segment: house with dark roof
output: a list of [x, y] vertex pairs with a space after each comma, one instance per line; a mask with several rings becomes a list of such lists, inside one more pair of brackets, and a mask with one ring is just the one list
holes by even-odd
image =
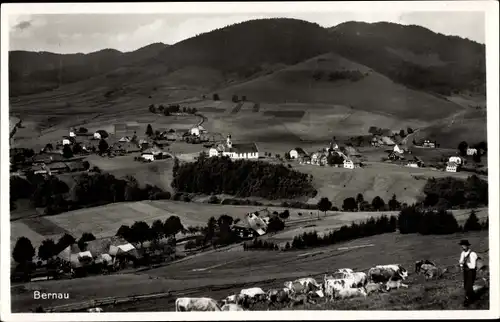
[[218, 156], [227, 156], [233, 159], [259, 159], [259, 152], [256, 143], [252, 142], [253, 143], [241, 143], [233, 144], [231, 140], [231, 136], [228, 135], [225, 146], [224, 144], [220, 144], [215, 148], [211, 148], [209, 151], [209, 157]]
[[56, 163], [51, 163], [47, 165], [46, 166], [51, 173], [62, 173], [67, 172], [69, 171], [69, 167], [63, 162], [54, 162]]

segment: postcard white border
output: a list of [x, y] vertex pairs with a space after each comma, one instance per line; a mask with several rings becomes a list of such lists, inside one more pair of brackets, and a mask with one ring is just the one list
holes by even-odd
[[1, 186], [1, 227], [10, 227], [9, 212], [9, 157], [8, 70], [8, 41], [9, 33], [8, 14], [21, 14], [120, 13], [189, 13], [194, 14], [285, 13], [357, 11], [366, 12], [381, 11], [386, 12], [399, 11], [476, 11], [485, 13], [487, 69], [487, 105], [489, 191], [489, 220], [490, 224], [489, 239], [491, 273], [490, 310], [486, 311], [276, 311], [254, 312], [256, 311], [213, 313], [198, 312], [180, 313], [172, 312], [102, 313], [98, 314], [80, 313], [14, 314], [10, 312], [10, 280], [9, 276], [10, 248], [10, 229], [3, 228], [0, 232], [1, 243], [1, 320], [6, 321], [137, 321], [228, 320], [286, 320], [387, 319], [395, 320], [406, 319], [454, 319], [499, 318], [499, 312], [499, 293], [499, 194], [499, 101], [498, 90], [499, 86], [498, 41], [499, 37], [498, 8], [498, 1], [413, 1], [375, 2], [258, 2], [163, 3], [62, 3], [2, 4], [1, 9], [1, 85]]

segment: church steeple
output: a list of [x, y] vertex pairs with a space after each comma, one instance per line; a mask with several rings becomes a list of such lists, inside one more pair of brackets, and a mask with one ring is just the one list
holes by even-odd
[[231, 136], [230, 133], [227, 137], [226, 144], [229, 149], [233, 147], [232, 146]]

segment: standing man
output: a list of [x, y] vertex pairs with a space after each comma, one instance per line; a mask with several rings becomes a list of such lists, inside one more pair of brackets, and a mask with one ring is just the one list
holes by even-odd
[[459, 244], [462, 248], [462, 252], [460, 258], [460, 266], [463, 270], [464, 285], [465, 293], [465, 297], [464, 306], [467, 306], [475, 300], [475, 293], [473, 289], [474, 282], [476, 277], [476, 263], [478, 258], [477, 254], [470, 249], [470, 244], [468, 240], [461, 240]]

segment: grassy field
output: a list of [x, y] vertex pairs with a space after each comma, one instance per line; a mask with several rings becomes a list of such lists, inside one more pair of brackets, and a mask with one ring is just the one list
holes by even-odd
[[[173, 296], [166, 298], [133, 302], [103, 308], [106, 312], [141, 311], [173, 311], [175, 298], [184, 294], [191, 296], [208, 296], [219, 299], [238, 291], [245, 287], [258, 286], [265, 289], [282, 286], [284, 281], [300, 277], [310, 276], [320, 279], [325, 274], [339, 268], [348, 267], [358, 271], [365, 271], [378, 264], [400, 263], [410, 271], [409, 289], [378, 295], [374, 295], [364, 300], [352, 299], [319, 306], [307, 307], [307, 309], [362, 309], [366, 310], [437, 309], [461, 309], [462, 295], [462, 285], [461, 276], [455, 268], [440, 281], [424, 281], [422, 277], [413, 274], [414, 261], [422, 259], [430, 259], [442, 266], [456, 265], [460, 250], [456, 242], [463, 238], [467, 238], [484, 259], [488, 262], [488, 238], [485, 232], [472, 233], [443, 236], [431, 236], [387, 234], [362, 239], [327, 247], [301, 251], [279, 252], [255, 251], [247, 252], [235, 250], [210, 252], [163, 267], [142, 272], [138, 274], [123, 274], [82, 278], [70, 280], [35, 282], [12, 287], [12, 312], [28, 311], [41, 303], [33, 301], [32, 290], [41, 290], [49, 292], [70, 292], [70, 301], [47, 300], [43, 305], [52, 306], [111, 296], [124, 296], [171, 291]], [[488, 309], [487, 295], [474, 308]]]
[[[78, 238], [85, 232], [91, 232], [97, 237], [113, 236], [121, 225], [130, 225], [137, 221], [141, 220], [151, 224], [155, 219], [165, 220], [171, 215], [179, 216], [183, 225], [187, 227], [192, 226], [205, 226], [209, 218], [213, 216], [217, 218], [224, 213], [233, 217], [242, 219], [247, 213], [263, 209], [263, 207], [253, 206], [216, 205], [197, 203], [186, 203], [178, 201], [143, 201], [141, 202], [118, 203], [97, 207], [82, 209], [43, 218], [27, 218], [11, 222], [11, 250], [13, 248], [17, 239], [23, 236], [28, 237], [36, 248], [46, 238], [57, 239], [67, 232]], [[312, 210], [290, 209], [290, 217], [287, 221], [287, 229], [275, 235], [267, 237], [284, 244], [296, 235], [305, 231], [315, 230], [319, 232], [326, 232], [352, 222], [365, 220], [372, 216], [376, 217], [384, 214], [397, 216], [397, 212], [336, 212], [330, 211], [325, 214], [320, 213], [318, 219], [318, 211]], [[458, 219], [465, 220], [470, 210], [458, 210], [454, 212]], [[488, 208], [483, 208], [478, 211], [478, 217], [484, 220], [488, 215]], [[268, 207], [268, 211], [282, 211], [286, 208], [278, 207]], [[303, 227], [308, 225], [317, 225], [312, 227]]]

